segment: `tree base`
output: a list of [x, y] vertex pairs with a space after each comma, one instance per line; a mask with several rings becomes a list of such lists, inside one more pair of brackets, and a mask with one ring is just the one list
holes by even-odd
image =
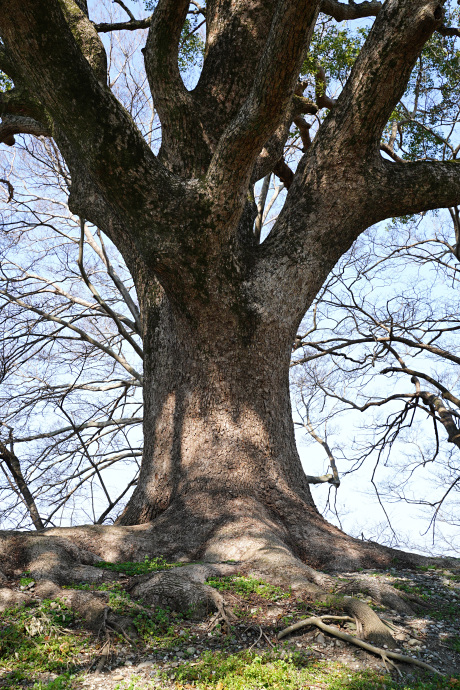
[[[233, 518], [210, 524], [184, 524], [180, 511], [171, 519], [168, 511], [152, 523], [138, 526], [89, 526], [49, 529], [37, 532], [0, 532], [0, 559], [4, 575], [17, 576], [26, 569], [48, 597], [64, 599], [79, 612], [88, 610], [90, 627], [94, 629], [110, 623], [108, 607], [99, 598], [91, 603], [59, 587], [81, 582], [91, 583], [119, 579], [113, 572], [94, 567], [96, 562], [102, 560], [112, 562], [139, 561], [161, 555], [171, 562], [199, 560], [206, 565], [185, 567], [147, 578], [147, 582], [137, 584], [132, 593], [155, 604], [181, 611], [192, 608], [202, 613], [214, 608], [225, 618], [225, 600], [204, 583], [209, 574], [225, 574], [238, 571], [291, 590], [304, 600], [319, 600], [335, 611], [345, 611], [356, 619], [364, 639], [379, 645], [395, 646], [389, 629], [367, 605], [349, 595], [367, 591], [381, 603], [399, 611], [413, 613], [412, 606], [423, 602], [409, 601], [409, 597], [388, 586], [378, 587], [374, 581], [363, 574], [345, 584], [335, 578], [335, 573], [367, 568], [384, 568], [397, 563], [399, 567], [413, 567], [431, 562], [428, 558], [387, 548], [374, 543], [361, 542], [344, 534], [312, 512], [308, 525], [296, 525], [293, 536], [281, 521], [277, 522], [259, 505], [258, 515], [253, 508], [250, 514], [245, 505], [236, 510], [233, 503]], [[127, 630], [130, 624], [111, 621]]]
[[[413, 567], [430, 564], [431, 559], [420, 555], [389, 548], [373, 542], [365, 542], [351, 537], [329, 523], [311, 506], [292, 506], [292, 513], [277, 514], [255, 500], [235, 498], [215, 507], [214, 512], [204, 512], [191, 504], [174, 503], [152, 522], [136, 525], [86, 525], [77, 527], [53, 528], [31, 532], [0, 531], [0, 554], [3, 570], [16, 570], [48, 548], [59, 550], [61, 559], [70, 559], [82, 565], [92, 565], [98, 560], [113, 562], [142, 561], [146, 557], [162, 555], [168, 561], [192, 561], [221, 562], [231, 560], [263, 567], [266, 552], [278, 552], [280, 575], [288, 560], [293, 558], [312, 569], [333, 573], [348, 572], [370, 568], [386, 568], [396, 564], [400, 567]], [[39, 568], [52, 569], [52, 564], [46, 563]], [[270, 566], [272, 572], [276, 565], [271, 557]]]

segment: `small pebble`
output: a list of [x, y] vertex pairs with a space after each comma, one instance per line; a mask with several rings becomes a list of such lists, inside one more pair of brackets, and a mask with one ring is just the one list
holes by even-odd
[[152, 661], [148, 660], [150, 661], [145, 661], [139, 664], [138, 663], [137, 669], [142, 669], [150, 667], [153, 665], [153, 661]]

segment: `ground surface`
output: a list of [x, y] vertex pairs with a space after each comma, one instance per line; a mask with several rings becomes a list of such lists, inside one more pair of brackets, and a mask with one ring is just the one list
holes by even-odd
[[[144, 564], [125, 565], [121, 580], [97, 585], [80, 584], [81, 589], [101, 592], [113, 610], [135, 618], [139, 637], [131, 643], [128, 635], [105, 631], [98, 636], [87, 631], [81, 621], [60, 602], [34, 599], [35, 582], [24, 573], [2, 583], [3, 591], [10, 590], [12, 598], [23, 592], [31, 596], [29, 605], [5, 610], [0, 616], [0, 688], [16, 689], [28, 687], [35, 690], [96, 689], [139, 690], [143, 688], [217, 690], [320, 690], [360, 690], [402, 688], [409, 690], [429, 690], [460, 687], [460, 565], [447, 570], [441, 566], [414, 570], [364, 571], [342, 575], [347, 579], [363, 576], [390, 584], [401, 590], [420, 595], [431, 608], [415, 616], [402, 615], [374, 604], [379, 615], [394, 626], [393, 634], [402, 653], [425, 661], [443, 673], [443, 678], [402, 663], [388, 669], [380, 658], [312, 628], [305, 628], [278, 643], [277, 634], [293, 622], [315, 615], [326, 614], [324, 607], [298, 600], [290, 592], [248, 577], [231, 576], [207, 581], [221, 592], [236, 617], [229, 627], [211, 613], [201, 620], [193, 620], [191, 612], [174, 613], [164, 609], [137, 606], [128, 594], [134, 575], [157, 568], [161, 563], [151, 561]], [[341, 630], [354, 634], [356, 626], [348, 621]], [[372, 605], [370, 597], [362, 595], [362, 599]]]

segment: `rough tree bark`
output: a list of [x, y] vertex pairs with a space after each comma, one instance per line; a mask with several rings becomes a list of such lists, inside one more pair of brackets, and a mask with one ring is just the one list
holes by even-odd
[[[460, 169], [456, 163], [394, 163], [380, 157], [380, 137], [391, 112], [402, 95], [422, 47], [443, 21], [442, 0], [387, 0], [386, 4], [362, 3], [362, 13], [378, 17], [338, 101], [298, 165], [284, 208], [265, 243], [259, 245], [252, 231], [257, 210], [251, 198], [252, 185], [279, 165], [291, 121], [312, 106], [294, 92], [320, 7], [319, 0], [208, 0], [206, 11], [206, 50], [201, 76], [195, 90], [187, 92], [180, 77], [177, 58], [180, 35], [189, 6], [188, 0], [159, 0], [152, 18], [144, 54], [147, 77], [162, 126], [162, 145], [158, 157], [152, 153], [134, 123], [106, 85], [106, 52], [81, 0], [0, 0], [0, 68], [14, 80], [14, 91], [1, 95], [0, 108], [5, 121], [3, 141], [20, 131], [52, 134], [69, 166], [73, 182], [69, 202], [72, 211], [102, 228], [123, 254], [137, 287], [144, 333], [145, 448], [140, 480], [118, 526], [52, 529], [23, 540], [21, 555], [33, 570], [34, 552], [65, 538], [107, 560], [163, 553], [169, 557], [224, 561], [231, 558], [269, 578], [300, 584], [316, 594], [329, 582], [312, 568], [337, 569], [388, 564], [395, 552], [353, 540], [326, 523], [317, 512], [295, 446], [288, 387], [289, 356], [299, 322], [334, 264], [369, 225], [391, 216], [456, 205], [460, 202]], [[345, 9], [339, 2], [323, 2], [321, 8], [334, 16]], [[4, 555], [13, 542], [4, 534]], [[418, 560], [405, 554], [406, 563]]]

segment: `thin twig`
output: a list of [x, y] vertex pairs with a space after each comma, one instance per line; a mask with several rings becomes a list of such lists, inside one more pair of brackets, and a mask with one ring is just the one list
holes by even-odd
[[257, 626], [259, 629], [260, 633], [258, 639], [255, 641], [253, 643], [248, 649], [249, 652], [258, 642], [259, 642], [262, 637], [263, 633], [261, 626]]

